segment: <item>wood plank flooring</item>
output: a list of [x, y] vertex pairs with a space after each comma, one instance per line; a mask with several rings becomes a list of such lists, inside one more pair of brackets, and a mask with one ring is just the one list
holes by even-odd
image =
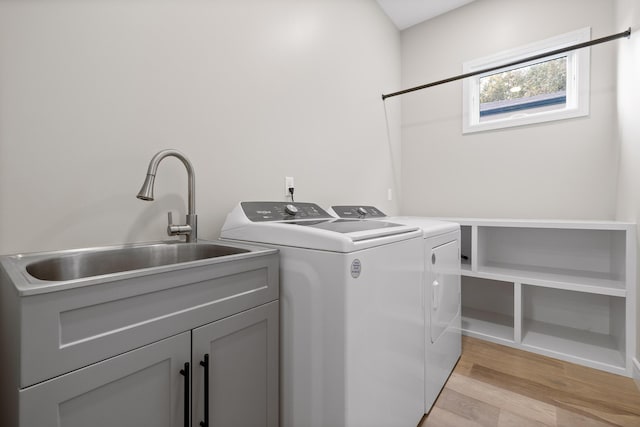
[[431, 411], [420, 423], [419, 427], [601, 427], [607, 426], [640, 427], [640, 392], [632, 379], [616, 375], [465, 336], [463, 340], [462, 356]]

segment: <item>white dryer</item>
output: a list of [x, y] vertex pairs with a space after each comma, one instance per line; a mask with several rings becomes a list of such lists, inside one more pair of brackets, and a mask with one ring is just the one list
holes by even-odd
[[383, 222], [337, 219], [314, 203], [242, 202], [228, 215], [221, 233], [221, 238], [263, 244], [280, 250], [281, 372], [281, 425], [285, 427], [415, 427], [424, 413], [424, 365], [422, 289], [422, 233], [417, 227]]
[[423, 233], [424, 243], [421, 253], [424, 261], [425, 311], [425, 333], [424, 337], [425, 347], [425, 413], [429, 412], [461, 354], [461, 309], [460, 278], [460, 224], [434, 220], [428, 218], [403, 216], [389, 217], [373, 206], [349, 205], [347, 206], [334, 206], [328, 211], [341, 218], [379, 220], [420, 227]]

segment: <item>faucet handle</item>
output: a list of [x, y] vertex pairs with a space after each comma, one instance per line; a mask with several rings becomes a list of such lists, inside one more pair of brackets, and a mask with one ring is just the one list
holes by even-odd
[[192, 231], [192, 227], [189, 225], [174, 225], [172, 219], [172, 213], [170, 210], [168, 213], [168, 220], [167, 233], [169, 236], [180, 235], [189, 235]]

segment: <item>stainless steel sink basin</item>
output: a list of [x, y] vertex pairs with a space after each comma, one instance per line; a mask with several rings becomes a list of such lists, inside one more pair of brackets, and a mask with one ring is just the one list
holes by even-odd
[[178, 278], [179, 272], [214, 271], [222, 271], [268, 254], [276, 254], [278, 250], [231, 241], [217, 240], [209, 241], [200, 239], [196, 242], [188, 243], [177, 241], [153, 242], [120, 245], [0, 256], [0, 287], [12, 284], [20, 296], [33, 295], [89, 286], [126, 281], [151, 276], [158, 280], [168, 274]]
[[64, 281], [128, 271], [221, 257], [249, 252], [249, 250], [240, 248], [211, 243], [158, 243], [149, 245], [82, 251], [55, 256], [28, 263], [25, 268], [28, 274], [37, 279], [47, 281]]

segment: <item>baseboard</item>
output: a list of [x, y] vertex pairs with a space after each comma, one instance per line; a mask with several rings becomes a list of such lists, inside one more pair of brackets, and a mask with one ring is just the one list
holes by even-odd
[[636, 358], [632, 358], [633, 364], [633, 369], [632, 376], [639, 390], [640, 388], [640, 363], [638, 359]]

